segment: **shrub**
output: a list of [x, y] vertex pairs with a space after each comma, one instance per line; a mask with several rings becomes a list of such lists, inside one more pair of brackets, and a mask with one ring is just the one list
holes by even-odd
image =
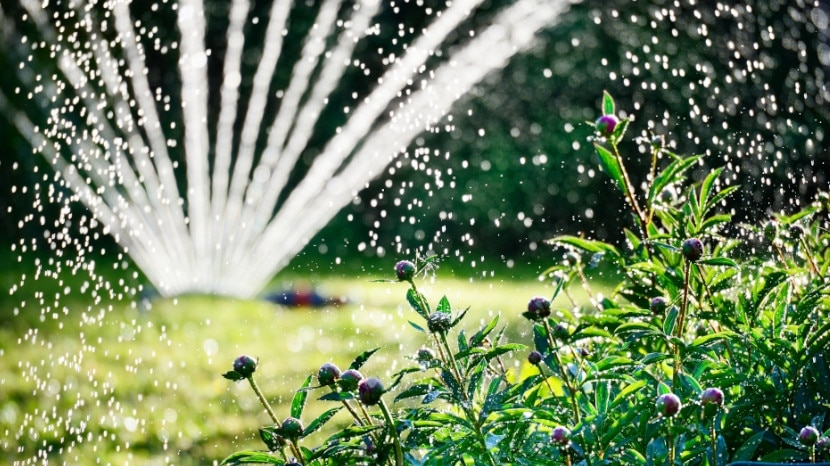
[[[423, 333], [424, 345], [410, 366], [384, 381], [357, 372], [376, 349], [360, 354], [341, 375], [332, 363], [319, 370], [320, 386], [313, 387], [311, 374], [294, 397], [289, 418], [301, 428], [287, 431], [257, 389], [252, 372], [228, 371], [230, 380], [248, 379], [275, 423], [259, 430], [267, 450], [238, 452], [225, 459], [224, 464], [253, 463], [323, 465], [357, 464], [432, 465], [465, 464], [713, 465], [742, 460], [802, 461], [826, 454], [830, 376], [826, 352], [830, 339], [828, 280], [830, 261], [827, 194], [797, 213], [774, 215], [761, 226], [736, 224], [719, 207], [738, 187], [722, 185], [719, 168], [693, 183], [687, 173], [703, 161], [700, 156], [682, 157], [669, 151], [661, 135], [641, 141], [652, 157], [642, 193], [633, 185], [620, 150], [630, 119], [616, 120], [613, 98], [606, 94], [594, 144], [600, 167], [627, 202], [632, 224], [623, 226], [627, 242], [623, 247], [572, 235], [552, 238], [549, 243], [571, 257], [590, 257], [590, 261], [566, 260], [547, 269], [543, 277], [555, 284], [552, 297], [534, 297], [515, 306], [531, 331], [533, 348], [505, 341], [498, 316], [470, 335], [458, 326], [467, 312], [454, 309], [445, 296], [433, 306], [413, 280], [436, 259], [397, 263], [395, 277], [408, 286], [405, 298], [422, 321], [411, 325]], [[588, 305], [557, 306], [575, 281], [591, 290], [585, 269], [600, 265], [614, 269], [619, 280], [611, 297], [594, 294]], [[301, 440], [317, 430], [341, 410], [347, 411], [354, 422], [315, 448], [302, 447]], [[303, 428], [300, 421], [308, 394], [315, 388], [326, 392], [319, 399], [336, 405]], [[512, 351], [527, 357], [525, 377], [507, 372], [501, 358]]]

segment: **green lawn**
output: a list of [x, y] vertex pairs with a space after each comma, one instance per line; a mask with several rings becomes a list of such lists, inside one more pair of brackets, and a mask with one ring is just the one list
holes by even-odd
[[[49, 464], [212, 464], [238, 448], [260, 448], [256, 428], [270, 422], [246, 383], [230, 383], [221, 377], [236, 356], [245, 353], [259, 357], [258, 382], [277, 407], [277, 415], [284, 417], [295, 389], [324, 362], [331, 361], [345, 368], [358, 353], [377, 346], [382, 348], [361, 371], [388, 381], [392, 373], [413, 363], [405, 358], [425, 342], [424, 335], [411, 328], [406, 320], [418, 318], [405, 301], [406, 284], [371, 281], [379, 275], [354, 278], [323, 278], [316, 274], [311, 276], [321, 292], [349, 297], [350, 303], [339, 308], [290, 310], [262, 301], [231, 300], [207, 296], [189, 296], [155, 301], [149, 311], [124, 303], [90, 305], [80, 300], [67, 305], [67, 312], [33, 330], [27, 325], [6, 325], [0, 331], [0, 455], [21, 461], [32, 458], [37, 446], [50, 448]], [[445, 294], [456, 309], [471, 308], [464, 327], [472, 328], [500, 313], [508, 324], [511, 340], [527, 341], [528, 325], [518, 322], [530, 296], [551, 294], [551, 285], [534, 280], [478, 279], [474, 281], [443, 277], [418, 285], [433, 304]], [[311, 395], [306, 420], [330, 406]], [[515, 354], [511, 363], [518, 364], [526, 355]], [[349, 422], [345, 415], [336, 421]]]

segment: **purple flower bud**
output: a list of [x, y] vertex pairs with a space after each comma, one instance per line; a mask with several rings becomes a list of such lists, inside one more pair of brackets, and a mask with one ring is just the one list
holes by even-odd
[[431, 314], [427, 320], [427, 326], [429, 331], [433, 333], [446, 331], [450, 328], [451, 322], [451, 316], [448, 312], [436, 311]]
[[601, 116], [596, 120], [595, 125], [597, 132], [604, 136], [608, 136], [612, 134], [617, 125], [619, 121], [614, 115], [607, 114]]
[[801, 429], [798, 436], [798, 439], [800, 443], [806, 446], [811, 446], [815, 445], [818, 441], [820, 436], [819, 432], [815, 427], [811, 426], [806, 426]]
[[295, 418], [291, 417], [287, 417], [283, 422], [281, 426], [281, 432], [284, 437], [290, 440], [295, 441], [301, 437], [303, 433], [304, 429], [303, 425], [301, 421]]
[[242, 355], [235, 359], [233, 366], [234, 371], [240, 374], [245, 378], [249, 378], [255, 372], [258, 362], [255, 358], [247, 355]]
[[566, 446], [570, 444], [571, 431], [563, 426], [558, 426], [553, 429], [551, 436], [551, 441], [556, 444], [560, 446]]
[[718, 388], [706, 388], [701, 394], [700, 399], [700, 403], [703, 409], [704, 416], [712, 416], [722, 407], [724, 399], [724, 392]]
[[358, 397], [361, 402], [362, 403], [367, 406], [372, 406], [378, 404], [384, 391], [384, 386], [380, 380], [372, 377], [373, 378], [368, 378], [361, 381], [358, 386]]
[[724, 394], [722, 390], [718, 388], [713, 388], [711, 387], [704, 390], [701, 394], [700, 401], [702, 405], [707, 405], [711, 404], [719, 406], [723, 405], [724, 398]]
[[563, 255], [563, 263], [569, 266], [574, 266], [580, 263], [580, 256], [572, 252], [569, 252]]
[[816, 450], [821, 451], [830, 450], [830, 437], [823, 437], [819, 439], [815, 445]]
[[417, 351], [416, 357], [418, 361], [423, 362], [429, 362], [435, 359], [435, 352], [429, 348], [423, 347]]
[[684, 241], [681, 246], [682, 253], [686, 260], [690, 262], [696, 262], [702, 257], [704, 248], [702, 243], [699, 239], [695, 238], [691, 238]]
[[650, 309], [653, 314], [660, 315], [665, 314], [666, 310], [668, 306], [668, 303], [665, 298], [661, 297], [654, 297], [650, 303]]
[[347, 391], [348, 392], [357, 389], [359, 382], [364, 378], [362, 374], [358, 371], [353, 369], [348, 369], [342, 373], [337, 383], [343, 391]]
[[403, 260], [396, 263], [395, 268], [396, 275], [399, 281], [412, 281], [417, 269], [414, 263], [406, 260]]
[[322, 365], [319, 369], [317, 377], [320, 385], [325, 386], [329, 386], [334, 384], [337, 379], [341, 376], [341, 372], [339, 368], [332, 363], [328, 362]]
[[656, 407], [659, 414], [665, 417], [673, 417], [679, 412], [682, 407], [681, 401], [678, 396], [672, 393], [668, 393], [658, 396], [656, 403]]
[[565, 324], [559, 323], [552, 330], [554, 338], [564, 341], [570, 337], [570, 332]]
[[653, 135], [650, 140], [651, 146], [655, 149], [662, 149], [665, 145], [665, 139], [663, 135]]
[[543, 360], [543, 356], [540, 352], [536, 351], [533, 351], [529, 353], [528, 358], [528, 362], [533, 365], [538, 365]]
[[523, 316], [532, 321], [537, 321], [545, 318], [549, 316], [551, 312], [551, 304], [548, 299], [540, 296], [536, 296], [530, 300], [527, 307], [527, 312], [523, 313]]

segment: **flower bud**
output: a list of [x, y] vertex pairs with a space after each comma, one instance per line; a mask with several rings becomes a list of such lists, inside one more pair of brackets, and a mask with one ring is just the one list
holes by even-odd
[[700, 400], [700, 404], [702, 405], [704, 414], [708, 416], [714, 415], [722, 406], [724, 401], [724, 392], [718, 388], [713, 388], [711, 387], [706, 389], [701, 393]]
[[527, 312], [523, 313], [523, 316], [528, 319], [534, 321], [539, 321], [549, 316], [551, 312], [551, 304], [548, 299], [540, 296], [536, 296], [530, 300], [527, 307]]
[[358, 397], [361, 402], [362, 403], [367, 406], [372, 406], [379, 403], [384, 392], [384, 387], [382, 383], [379, 379], [372, 377], [373, 378], [368, 378], [361, 381], [358, 386]]
[[679, 412], [682, 407], [681, 401], [678, 396], [672, 393], [668, 393], [658, 396], [656, 403], [656, 407], [659, 414], [664, 417], [673, 417]]
[[816, 442], [815, 447], [817, 451], [821, 451], [830, 450], [830, 437], [822, 437]]
[[451, 324], [451, 315], [448, 313], [440, 311], [436, 311], [430, 315], [427, 321], [427, 326], [430, 332], [436, 333], [445, 331], [449, 329]]
[[788, 230], [790, 238], [794, 241], [797, 241], [801, 239], [801, 238], [804, 234], [804, 228], [799, 225], [791, 225]]
[[662, 149], [665, 145], [665, 139], [663, 135], [653, 135], [651, 138], [650, 143], [653, 149]]
[[562, 341], [567, 340], [570, 336], [570, 332], [565, 324], [560, 323], [553, 327], [552, 331], [554, 338]]
[[580, 263], [580, 256], [575, 253], [571, 252], [567, 253], [563, 255], [563, 260], [564, 264], [570, 266], [574, 266]]
[[258, 364], [257, 359], [247, 355], [240, 356], [234, 361], [233, 366], [234, 371], [238, 373], [245, 378], [250, 378], [255, 371]]
[[414, 263], [406, 260], [403, 260], [396, 263], [395, 268], [396, 275], [399, 281], [412, 281], [417, 269]]
[[543, 355], [539, 352], [537, 351], [533, 351], [531, 352], [530, 352], [527, 359], [529, 363], [533, 365], [537, 365], [540, 364], [543, 359]]
[[658, 315], [663, 315], [667, 311], [668, 303], [665, 298], [661, 297], [653, 297], [650, 303], [650, 309], [653, 314]]
[[806, 426], [801, 429], [798, 436], [798, 439], [800, 443], [806, 446], [813, 446], [818, 442], [820, 434], [816, 428], [812, 426]]
[[763, 232], [764, 238], [769, 242], [773, 242], [778, 236], [778, 224], [774, 221], [770, 221], [765, 224]]
[[301, 421], [295, 418], [291, 417], [287, 417], [283, 422], [281, 426], [281, 432], [283, 436], [289, 440], [294, 441], [298, 440], [302, 436], [304, 429], [303, 425]]
[[435, 353], [431, 348], [421, 347], [417, 352], [416, 357], [419, 362], [429, 362], [435, 359]]
[[696, 262], [702, 257], [704, 248], [702, 243], [699, 239], [695, 238], [691, 238], [684, 241], [681, 246], [682, 253], [686, 260], [690, 262]]
[[570, 444], [571, 431], [563, 426], [558, 426], [553, 429], [551, 436], [551, 441], [556, 444], [560, 446], [566, 446]]
[[700, 400], [703, 405], [713, 404], [718, 406], [722, 406], [724, 399], [724, 394], [722, 390], [718, 388], [713, 388], [711, 387], [704, 390], [701, 394]]
[[317, 377], [320, 385], [325, 386], [329, 386], [333, 385], [340, 376], [341, 372], [339, 368], [332, 363], [328, 362], [322, 365], [319, 370]]
[[610, 136], [614, 131], [619, 121], [614, 115], [607, 114], [601, 116], [596, 120], [595, 125], [597, 132], [604, 136]]
[[364, 378], [362, 374], [358, 371], [353, 369], [348, 369], [342, 373], [337, 381], [337, 383], [343, 391], [347, 391], [348, 392], [357, 389], [359, 382]]

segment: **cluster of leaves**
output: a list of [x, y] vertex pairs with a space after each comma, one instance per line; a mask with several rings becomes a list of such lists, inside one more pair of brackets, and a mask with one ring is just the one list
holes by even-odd
[[[830, 365], [825, 351], [830, 343], [830, 278], [830, 234], [827, 229], [830, 198], [825, 193], [794, 215], [774, 215], [762, 225], [735, 225], [719, 208], [736, 187], [722, 187], [717, 169], [698, 182], [690, 181], [689, 169], [703, 162], [699, 156], [681, 157], [668, 150], [661, 136], [645, 142], [653, 159], [642, 190], [632, 184], [619, 148], [630, 121], [616, 119], [614, 100], [606, 93], [594, 141], [600, 167], [614, 183], [630, 208], [633, 228], [625, 229], [626, 247], [574, 236], [555, 237], [549, 242], [564, 251], [564, 260], [544, 272], [554, 284], [553, 296], [531, 298], [523, 315], [532, 324], [533, 348], [506, 342], [497, 317], [470, 335], [458, 327], [466, 312], [454, 310], [445, 296], [433, 308], [415, 284], [418, 272], [432, 266], [432, 257], [418, 263], [400, 261], [395, 268], [397, 279], [410, 285], [405, 298], [424, 323], [411, 325], [428, 336], [412, 367], [401, 370], [386, 389], [379, 382], [339, 383], [346, 375], [331, 365], [322, 367], [317, 380], [331, 391], [321, 399], [341, 403], [313, 421], [301, 434], [286, 428], [286, 421], [261, 429], [268, 451], [234, 453], [224, 463], [444, 465], [448, 464], [685, 465], [713, 466], [748, 460], [803, 462], [829, 456]], [[316, 448], [308, 450], [297, 441], [329, 420], [339, 409], [349, 410], [355, 422]], [[593, 292], [584, 270], [602, 263], [620, 280], [609, 298]], [[519, 376], [506, 370], [503, 355], [523, 352], [528, 354], [525, 368]], [[313, 377], [309, 376], [293, 401], [291, 419], [300, 418]], [[571, 299], [570, 285], [586, 288], [591, 302], [583, 305]], [[225, 375], [232, 380], [248, 379], [259, 395], [252, 373], [234, 370]], [[374, 350], [361, 354], [349, 369], [357, 371]], [[395, 393], [393, 411], [383, 400]]]

